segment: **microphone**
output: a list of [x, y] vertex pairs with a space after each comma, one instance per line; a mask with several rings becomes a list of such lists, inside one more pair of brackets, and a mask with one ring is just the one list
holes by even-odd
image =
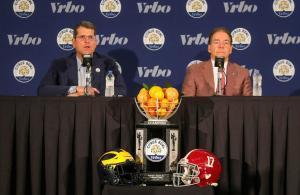
[[214, 66], [220, 68], [218, 69], [222, 68], [223, 69], [224, 68], [224, 64], [225, 58], [224, 57], [220, 57], [216, 56], [215, 58], [215, 62]]
[[90, 54], [84, 54], [83, 57], [83, 62], [82, 66], [87, 67], [89, 70], [91, 68], [92, 64], [92, 55]]
[[104, 62], [105, 66], [106, 64], [105, 69], [107, 71], [115, 69], [114, 68], [115, 63], [114, 60], [110, 59], [106, 59]]

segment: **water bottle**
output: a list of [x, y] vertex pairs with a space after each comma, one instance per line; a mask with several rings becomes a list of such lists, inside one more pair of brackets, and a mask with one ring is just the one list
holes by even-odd
[[258, 70], [257, 81], [257, 96], [262, 96], [262, 76]]
[[110, 97], [114, 96], [114, 82], [115, 78], [113, 73], [110, 69], [110, 72], [109, 70], [106, 76], [106, 82], [105, 95], [106, 97]]
[[253, 72], [253, 78], [252, 76], [253, 82], [253, 96], [262, 96], [262, 76], [259, 71], [260, 70], [256, 70], [256, 68]]

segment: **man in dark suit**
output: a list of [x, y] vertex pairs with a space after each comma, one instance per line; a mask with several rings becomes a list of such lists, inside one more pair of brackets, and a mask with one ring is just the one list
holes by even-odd
[[211, 96], [217, 94], [218, 72], [218, 67], [215, 67], [215, 61], [216, 57], [220, 57], [224, 59], [224, 71], [224, 88], [221, 95], [232, 96], [252, 96], [252, 86], [251, 81], [248, 70], [235, 63], [229, 61], [229, 57], [232, 52], [232, 37], [230, 32], [227, 28], [223, 27], [218, 27], [211, 32], [209, 36], [208, 51], [210, 54], [210, 60], [191, 65], [187, 69], [182, 88], [182, 93], [186, 96]]
[[[54, 60], [50, 68], [41, 82], [38, 88], [38, 95], [43, 96], [80, 96], [87, 95], [92, 96], [99, 95], [104, 96], [105, 92], [106, 82], [105, 78], [108, 71], [112, 71], [115, 77], [114, 84], [114, 95], [121, 96], [126, 95], [126, 86], [124, 80], [116, 63], [113, 59], [95, 52], [97, 44], [96, 35], [96, 27], [90, 22], [86, 21], [82, 21], [74, 27], [73, 46], [76, 51], [67, 57]], [[83, 55], [85, 55], [88, 54], [92, 56], [91, 77], [91, 81], [87, 80], [88, 74], [86, 74], [86, 68], [88, 67], [83, 66]]]

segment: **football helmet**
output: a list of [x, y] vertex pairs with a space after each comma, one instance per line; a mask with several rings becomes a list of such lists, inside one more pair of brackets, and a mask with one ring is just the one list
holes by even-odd
[[104, 153], [98, 160], [98, 164], [103, 174], [103, 177], [104, 183], [108, 183], [112, 185], [120, 185], [139, 184], [140, 182], [140, 166], [136, 163], [134, 159], [130, 153], [122, 149], [117, 149], [119, 150], [114, 150]]
[[194, 185], [198, 185], [199, 187], [210, 186], [217, 186], [218, 184], [217, 182], [220, 176], [221, 170], [221, 164], [219, 160], [215, 155], [210, 152], [206, 150], [200, 149], [194, 149], [189, 152], [186, 156], [179, 161], [177, 165], [177, 169], [175, 173], [173, 173], [173, 185], [176, 187]]

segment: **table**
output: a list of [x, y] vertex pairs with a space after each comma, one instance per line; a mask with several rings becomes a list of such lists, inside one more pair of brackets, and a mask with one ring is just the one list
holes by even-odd
[[152, 194], [159, 195], [192, 195], [201, 194], [206, 195], [213, 194], [213, 187], [208, 187], [202, 188], [195, 186], [182, 187], [162, 186], [115, 186], [105, 185], [102, 192], [102, 195], [118, 195], [122, 194], [135, 195], [154, 195]]
[[[47, 194], [90, 194], [97, 195], [107, 192], [101, 190], [99, 176], [97, 172], [97, 158], [106, 151], [116, 148], [124, 148], [132, 153], [134, 149], [135, 125], [145, 120], [139, 113], [132, 98], [126, 97], [121, 98], [89, 97], [70, 98], [66, 97], [12, 97], [0, 96], [0, 194], [30, 194], [34, 195]], [[182, 104], [170, 121], [179, 125], [182, 138], [181, 143], [181, 153], [183, 157], [190, 149], [199, 148], [208, 149], [218, 156], [222, 163], [223, 169], [218, 187], [213, 190], [211, 194], [259, 194], [300, 195], [300, 156], [299, 152], [300, 144], [300, 97], [192, 97], [182, 99]], [[152, 188], [157, 192], [161, 188]]]

